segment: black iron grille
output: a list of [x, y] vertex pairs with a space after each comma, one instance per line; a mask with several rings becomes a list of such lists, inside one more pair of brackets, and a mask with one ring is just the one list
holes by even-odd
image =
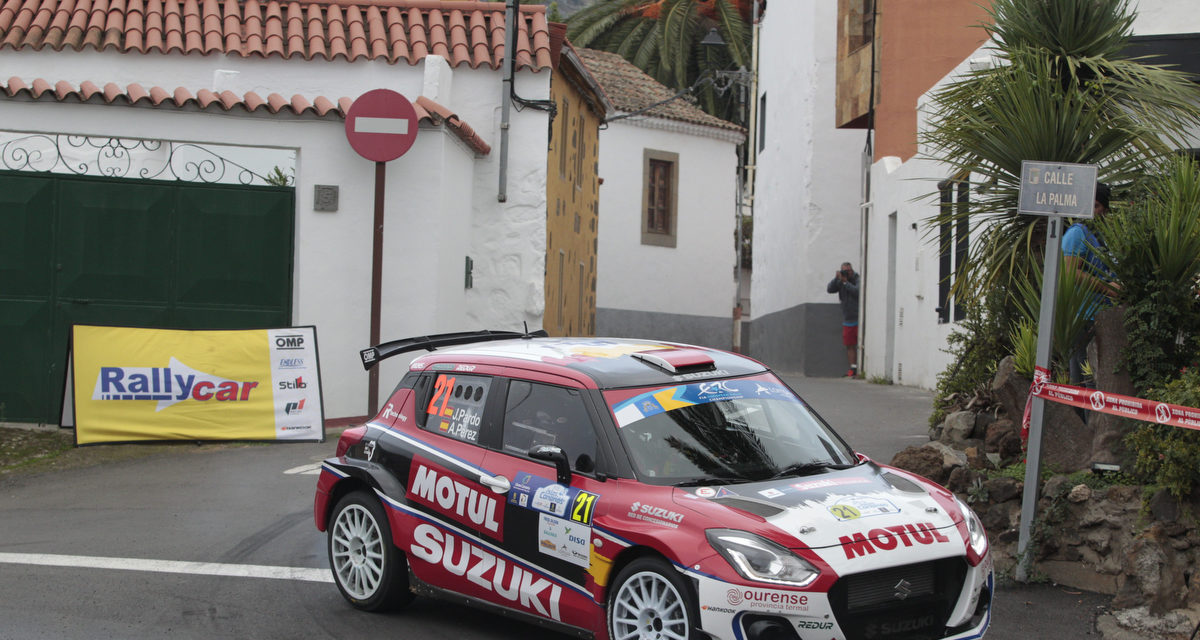
[[830, 601], [840, 626], [846, 633], [848, 640], [935, 640], [945, 635], [947, 619], [962, 589], [967, 569], [965, 560], [960, 557], [907, 565], [841, 577], [829, 591]]

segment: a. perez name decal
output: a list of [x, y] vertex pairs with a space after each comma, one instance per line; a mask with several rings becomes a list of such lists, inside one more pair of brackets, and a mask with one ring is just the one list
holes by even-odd
[[629, 518], [666, 526], [673, 528], [678, 528], [679, 524], [683, 522], [684, 515], [680, 513], [664, 508], [638, 502], [634, 502], [630, 507], [627, 517]]
[[936, 529], [930, 522], [913, 524], [892, 526], [872, 529], [865, 534], [859, 533], [839, 537], [847, 559], [873, 554], [876, 550], [889, 551], [896, 549], [900, 545], [910, 547], [915, 544], [928, 545], [950, 542], [949, 538]]
[[470, 582], [487, 591], [493, 592], [505, 599], [542, 616], [560, 620], [560, 602], [563, 588], [532, 572], [452, 535], [446, 534], [433, 525], [422, 523], [414, 528], [410, 555], [435, 565], [439, 564], [452, 575], [463, 576]]
[[408, 500], [427, 506], [458, 522], [498, 540], [503, 541], [503, 529], [504, 509], [495, 498], [472, 482], [452, 472], [436, 467], [419, 457], [415, 457], [410, 468]]

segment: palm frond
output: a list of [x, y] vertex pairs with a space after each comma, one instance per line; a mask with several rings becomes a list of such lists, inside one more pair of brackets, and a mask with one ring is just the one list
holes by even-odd
[[700, 22], [698, 7], [700, 0], [664, 0], [663, 9], [663, 34], [660, 50], [663, 65], [672, 75], [670, 85], [679, 90], [690, 85], [688, 77], [688, 65], [693, 44], [697, 38], [698, 26]]

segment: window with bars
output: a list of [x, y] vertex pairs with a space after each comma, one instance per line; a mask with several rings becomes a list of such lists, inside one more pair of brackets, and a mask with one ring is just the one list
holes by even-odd
[[678, 154], [647, 149], [644, 153], [644, 171], [642, 233], [642, 244], [672, 247], [676, 246], [678, 166]]

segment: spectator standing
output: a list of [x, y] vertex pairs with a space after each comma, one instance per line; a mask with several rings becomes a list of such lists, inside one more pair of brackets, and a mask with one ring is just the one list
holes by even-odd
[[[1086, 330], [1073, 347], [1069, 365], [1070, 383], [1076, 385], [1083, 383], [1083, 364], [1087, 358], [1087, 346], [1093, 337], [1095, 313], [1101, 308], [1108, 305], [1121, 291], [1119, 283], [1114, 282], [1114, 275], [1099, 257], [1099, 253], [1105, 250], [1105, 242], [1092, 231], [1085, 222], [1077, 222], [1067, 229], [1062, 238], [1062, 251], [1064, 258], [1064, 267], [1076, 272], [1076, 282], [1089, 283], [1095, 292], [1093, 299], [1081, 312], [1086, 316]], [[1111, 193], [1109, 186], [1103, 183], [1097, 183], [1093, 211], [1095, 219], [1101, 219], [1108, 213]]]
[[842, 341], [846, 349], [849, 367], [844, 377], [856, 378], [858, 371], [857, 364], [858, 323], [859, 307], [859, 287], [860, 277], [853, 269], [851, 263], [845, 261], [827, 286], [827, 293], [838, 295], [843, 319], [842, 326]]

